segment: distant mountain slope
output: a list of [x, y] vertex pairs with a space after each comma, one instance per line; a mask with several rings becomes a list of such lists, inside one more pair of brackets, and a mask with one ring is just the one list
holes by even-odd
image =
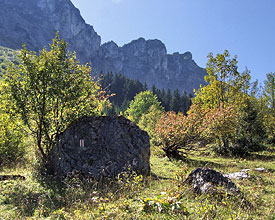
[[102, 45], [100, 36], [94, 31], [93, 27], [85, 23], [78, 9], [74, 7], [70, 0], [22, 0], [18, 1], [12, 0], [0, 0], [0, 45], [14, 49], [19, 49], [24, 42], [29, 49], [38, 51], [40, 49], [48, 46], [57, 31], [59, 31], [61, 36], [69, 43], [69, 49], [76, 52], [78, 57], [82, 63], [90, 63], [93, 67], [95, 73], [106, 72], [120, 73], [128, 77], [140, 80], [142, 82], [147, 82], [148, 86], [155, 85], [160, 88], [169, 88], [174, 91], [177, 88], [183, 91], [192, 92], [194, 88], [198, 88], [201, 83], [204, 83], [203, 79], [206, 71], [195, 63], [190, 52], [182, 54], [177, 53], [171, 54], [167, 54], [165, 45], [159, 40], [147, 40], [140, 38], [120, 47], [113, 42], [109, 42]]
[[146, 82], [150, 88], [154, 84], [157, 88], [162, 88], [174, 90], [178, 87], [181, 91], [185, 90], [190, 93], [194, 88], [198, 88], [200, 84], [204, 84], [204, 76], [206, 72], [205, 69], [199, 67], [192, 58], [192, 54], [189, 52], [182, 54], [177, 53], [171, 54], [167, 54], [165, 45], [159, 40], [147, 40], [140, 38], [120, 47], [119, 47], [113, 42], [109, 42], [102, 45], [92, 59], [92, 63], [97, 70], [104, 72], [111, 72], [120, 73], [130, 78], [138, 79], [142, 82]]
[[11, 63], [15, 63], [17, 64], [19, 63], [19, 59], [16, 55], [16, 51], [5, 47], [0, 46], [0, 79], [2, 76], [6, 71], [8, 67]]
[[80, 14], [79, 10], [74, 7], [70, 0], [22, 0], [18, 1], [12, 0], [0, 0], [0, 45], [14, 49], [20, 49], [22, 44], [26, 44], [29, 49], [38, 51], [40, 49], [48, 46], [52, 39], [55, 37], [56, 31], [60, 31], [61, 36], [69, 43], [69, 47], [72, 51], [76, 51], [79, 56], [78, 56], [83, 62], [87, 62], [95, 51], [97, 51], [100, 46], [101, 39], [90, 25], [86, 24]]

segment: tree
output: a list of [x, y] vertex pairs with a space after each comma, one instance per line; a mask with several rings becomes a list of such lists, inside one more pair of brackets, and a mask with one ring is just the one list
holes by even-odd
[[150, 91], [143, 91], [145, 92], [141, 92], [134, 97], [134, 100], [131, 101], [129, 107], [126, 111], [125, 113], [129, 119], [136, 123], [138, 123], [140, 119], [143, 114], [147, 114], [151, 106], [155, 105], [157, 109], [162, 110], [163, 110], [163, 107], [162, 107], [160, 102], [157, 100], [157, 96], [155, 95]]
[[85, 65], [80, 65], [76, 59], [76, 55], [67, 51], [67, 43], [60, 39], [58, 33], [50, 46], [50, 52], [43, 48], [38, 55], [34, 52], [30, 51], [24, 46], [19, 56], [21, 61], [20, 65], [17, 67], [14, 66], [9, 69], [6, 75], [6, 81], [8, 84], [8, 89], [15, 106], [14, 110], [19, 114], [36, 141], [36, 145], [42, 156], [42, 159], [46, 159], [54, 144], [57, 136], [66, 128], [66, 126], [74, 120], [84, 115], [99, 115], [107, 98], [102, 90], [98, 81], [90, 77], [91, 70], [89, 66]]
[[274, 115], [275, 117], [275, 72], [273, 73], [269, 73], [265, 76], [268, 78], [264, 81], [264, 96], [266, 97], [268, 104], [269, 107]]
[[170, 107], [171, 99], [172, 99], [171, 90], [168, 88], [166, 92], [163, 101], [164, 99], [164, 105], [165, 111], [170, 111]]
[[182, 99], [181, 101], [181, 96], [179, 91], [177, 88], [174, 92], [170, 102], [170, 110], [177, 112], [180, 112], [181, 110], [181, 105], [182, 103], [181, 104]]
[[273, 73], [268, 73], [266, 77], [268, 78], [264, 81], [264, 88], [263, 99], [265, 100], [267, 108], [266, 106], [266, 110], [267, 109], [265, 116], [265, 120], [264, 120], [268, 135], [271, 142], [275, 143], [275, 72]]
[[228, 149], [228, 153], [235, 155], [239, 155], [241, 156], [247, 154], [251, 152], [259, 151], [264, 149], [263, 143], [266, 137], [266, 131], [263, 122], [263, 118], [259, 109], [258, 104], [258, 100], [253, 97], [249, 97], [251, 98], [246, 99], [245, 104], [242, 106], [238, 115], [238, 123], [236, 129], [236, 134], [232, 141], [232, 146]]
[[209, 134], [216, 134], [213, 136], [221, 151], [227, 151], [229, 149], [230, 141], [235, 135], [235, 130], [231, 129], [234, 125], [236, 130], [237, 125], [236, 123], [242, 106], [244, 106], [246, 101], [249, 97], [248, 92], [250, 84], [250, 73], [247, 69], [243, 73], [239, 73], [237, 67], [237, 56], [234, 56], [231, 60], [229, 52], [226, 49], [223, 54], [218, 54], [215, 58], [211, 52], [208, 56], [207, 71], [208, 75], [205, 77], [205, 81], [209, 84], [196, 91], [196, 96], [193, 101], [195, 103], [199, 103], [203, 109], [211, 109], [207, 116], [211, 118], [211, 114], [216, 116], [208, 126]]
[[229, 53], [226, 49], [223, 54], [218, 54], [215, 58], [211, 52], [208, 56], [207, 71], [208, 75], [205, 77], [205, 81], [209, 84], [196, 91], [196, 96], [193, 101], [203, 103], [203, 108], [216, 108], [223, 104], [223, 105], [232, 104], [236, 106], [240, 106], [246, 96], [245, 92], [249, 84], [250, 76], [249, 71], [247, 70], [241, 74], [237, 69], [237, 59], [236, 55], [232, 60]]

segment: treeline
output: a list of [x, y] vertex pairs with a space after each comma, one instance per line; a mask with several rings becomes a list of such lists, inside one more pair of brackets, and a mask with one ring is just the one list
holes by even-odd
[[130, 101], [133, 100], [136, 95], [143, 91], [150, 90], [155, 94], [163, 107], [164, 107], [165, 111], [183, 112], [185, 115], [189, 109], [191, 105], [191, 101], [192, 95], [185, 92], [182, 95], [178, 89], [173, 92], [169, 89], [165, 90], [166, 89], [160, 89], [156, 88], [153, 84], [152, 88], [148, 88], [146, 83], [142, 84], [139, 80], [130, 79], [120, 74], [109, 73], [105, 75], [102, 74], [101, 84], [103, 89], [109, 91], [109, 93], [114, 95], [110, 99], [112, 106], [107, 112], [107, 114], [118, 114], [125, 111], [129, 106]]

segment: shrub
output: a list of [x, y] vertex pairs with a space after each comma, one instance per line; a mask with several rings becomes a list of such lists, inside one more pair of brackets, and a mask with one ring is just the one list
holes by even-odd
[[170, 158], [174, 158], [179, 159], [183, 156], [180, 154], [180, 150], [184, 150], [185, 152], [193, 148], [194, 144], [202, 140], [203, 123], [203, 119], [206, 112], [201, 109], [198, 105], [192, 105], [187, 117], [182, 113], [168, 112], [163, 114], [159, 120], [156, 126], [156, 131], [157, 139], [162, 148], [166, 154]]
[[16, 114], [11, 115], [9, 111], [9, 105], [12, 105], [9, 102], [9, 96], [5, 92], [5, 86], [7, 85], [2, 82], [4, 81], [0, 81], [0, 103], [1, 101], [0, 110], [0, 165], [12, 165], [22, 160], [24, 157], [26, 146], [24, 142], [25, 135], [24, 128], [20, 119]]

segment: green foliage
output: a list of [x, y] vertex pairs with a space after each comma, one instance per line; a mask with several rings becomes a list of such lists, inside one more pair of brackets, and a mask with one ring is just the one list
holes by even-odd
[[198, 105], [193, 104], [190, 109], [187, 116], [183, 115], [183, 113], [168, 112], [163, 114], [159, 120], [156, 126], [156, 130], [157, 140], [166, 154], [170, 158], [181, 159], [180, 150], [184, 150], [183, 154], [189, 150], [193, 149], [195, 144], [201, 141], [202, 133], [203, 129], [203, 120], [206, 112]]
[[[195, 104], [199, 104], [204, 110], [208, 111], [203, 120], [205, 130], [203, 134], [206, 139], [213, 139], [215, 146], [214, 150], [219, 153], [226, 154], [243, 155], [252, 151], [261, 149], [260, 145], [264, 142], [265, 133], [262, 124], [261, 110], [251, 102], [251, 95], [256, 100], [255, 95], [256, 91], [255, 87], [257, 84], [251, 86], [250, 79], [250, 72], [246, 69], [241, 75], [237, 69], [237, 56], [231, 59], [228, 51], [226, 51], [222, 54], [217, 54], [215, 58], [211, 52], [208, 56], [209, 60], [207, 64], [207, 71], [208, 75], [204, 78], [209, 84], [196, 91], [196, 96], [193, 100]], [[260, 132], [259, 135], [254, 132]], [[256, 103], [257, 101], [252, 101]]]
[[275, 115], [275, 72], [273, 73], [269, 73], [265, 76], [268, 78], [264, 81], [264, 96], [266, 97], [268, 104], [269, 107], [274, 115]]
[[233, 59], [230, 59], [230, 54], [226, 49], [223, 54], [217, 54], [215, 58], [211, 52], [208, 56], [207, 71], [208, 75], [205, 77], [205, 81], [209, 84], [196, 91], [196, 97], [194, 98], [194, 102], [199, 102], [203, 104], [203, 108], [214, 108], [218, 107], [222, 104], [225, 105], [229, 104], [236, 105], [241, 105], [242, 101], [246, 96], [245, 92], [247, 91], [249, 83], [250, 77], [248, 70], [241, 74], [237, 71], [237, 59], [236, 55]]
[[23, 159], [26, 148], [24, 141], [25, 135], [24, 128], [20, 119], [17, 114], [12, 114], [9, 111], [11, 103], [10, 102], [10, 96], [5, 92], [5, 88], [8, 86], [0, 79], [0, 104], [1, 102], [0, 109], [0, 166], [16, 164]]
[[101, 82], [103, 88], [113, 94], [110, 98], [110, 102], [112, 103], [112, 107], [108, 110], [107, 114], [110, 115], [118, 114], [121, 112], [123, 112], [128, 108], [130, 101], [134, 99], [135, 95], [141, 92], [146, 90], [146, 85], [143, 85], [140, 81], [136, 80], [130, 79], [120, 74], [116, 74], [114, 75], [111, 73], [107, 73], [109, 74], [103, 75]]
[[149, 107], [148, 113], [142, 115], [140, 120], [138, 124], [139, 127], [144, 130], [149, 134], [151, 146], [155, 146], [157, 144], [156, 131], [155, 132], [156, 125], [161, 116], [163, 111], [158, 108], [157, 106], [153, 105]]
[[[148, 89], [146, 83], [143, 84], [137, 80], [130, 79], [120, 74], [115, 74], [109, 73], [102, 76], [102, 81], [101, 79], [102, 86], [105, 90], [113, 94], [110, 98], [110, 102], [113, 103], [111, 107], [105, 109], [104, 111], [106, 115], [117, 115], [124, 111], [128, 108], [130, 101], [132, 101], [137, 94]], [[186, 92], [180, 95], [179, 89], [175, 90], [172, 95], [170, 90], [163, 90], [165, 89], [159, 90], [153, 85], [151, 89], [154, 95], [156, 95], [161, 104], [166, 111], [170, 111], [181, 112], [186, 113], [189, 109], [191, 104], [191, 100], [192, 94], [187, 95]]]
[[166, 193], [164, 192], [155, 197], [156, 198], [141, 198], [142, 203], [143, 207], [142, 210], [147, 213], [153, 212], [158, 213], [176, 214], [183, 215], [187, 215], [189, 214], [186, 208], [182, 202], [180, 200], [179, 202], [180, 194], [178, 194], [175, 196], [166, 195]]
[[14, 64], [18, 65], [19, 61], [18, 54], [18, 52], [14, 50], [0, 46], [0, 78], [2, 78], [5, 73], [10, 65], [13, 64]]
[[160, 102], [157, 99], [156, 95], [155, 95], [150, 91], [143, 91], [145, 92], [141, 92], [135, 96], [134, 100], [131, 101], [129, 107], [125, 112], [128, 118], [133, 121], [133, 122], [138, 123], [141, 118], [143, 114], [147, 114], [149, 111], [150, 107], [154, 105], [158, 110], [162, 111], [163, 109]]
[[267, 78], [264, 82], [265, 86], [264, 85], [264, 90], [263, 97], [266, 103], [266, 109], [264, 121], [267, 131], [269, 140], [273, 143], [275, 143], [275, 72], [273, 73], [269, 73], [267, 74]]
[[91, 78], [91, 69], [86, 65], [80, 65], [76, 58], [75, 54], [68, 53], [67, 46], [64, 40], [60, 40], [58, 34], [51, 45], [50, 52], [43, 48], [37, 56], [35, 52], [27, 50], [25, 46], [19, 55], [21, 62], [18, 67], [14, 66], [8, 70], [5, 78], [8, 85], [8, 90], [15, 107], [13, 110], [19, 114], [33, 136], [43, 159], [45, 159], [52, 148], [57, 135], [64, 130], [69, 123], [78, 118], [84, 115], [98, 115], [101, 111], [106, 98], [97, 81]]
[[238, 155], [244, 155], [251, 152], [259, 151], [265, 149], [263, 144], [266, 138], [266, 131], [263, 122], [263, 118], [259, 112], [257, 104], [258, 104], [256, 99], [251, 98], [247, 100], [241, 108], [239, 113], [238, 124], [236, 130], [236, 134], [233, 140], [232, 147], [230, 147], [227, 150], [229, 154]]

